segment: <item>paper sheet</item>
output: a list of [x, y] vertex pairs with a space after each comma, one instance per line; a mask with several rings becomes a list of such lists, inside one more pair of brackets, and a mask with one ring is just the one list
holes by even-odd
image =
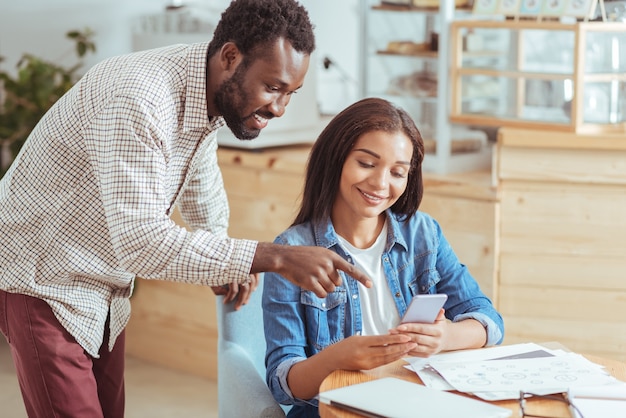
[[442, 353], [427, 358], [409, 357], [405, 359], [412, 367], [414, 371], [418, 371], [433, 361], [442, 362], [469, 361], [487, 360], [501, 358], [511, 356], [518, 356], [533, 352], [542, 351], [554, 354], [562, 353], [562, 350], [550, 350], [544, 347], [534, 343], [519, 344], [500, 346], [470, 350], [464, 350]]
[[570, 387], [586, 385], [590, 386], [611, 384], [616, 380], [601, 367], [574, 353], [568, 353], [560, 356], [523, 359], [459, 362], [431, 362], [429, 366], [434, 369], [452, 386], [457, 390], [463, 392], [483, 392], [514, 391], [518, 392], [522, 390], [532, 392], [539, 391], [566, 392]]
[[[622, 418], [626, 417], [626, 401], [612, 400], [607, 400], [587, 399], [581, 398], [575, 400], [574, 403], [584, 418]], [[577, 415], [577, 418], [581, 417], [581, 415]]]
[[[420, 378], [425, 386], [440, 390], [457, 390], [467, 392], [487, 401], [518, 399], [520, 388], [538, 394], [549, 394], [567, 391], [568, 388], [578, 386], [582, 383], [596, 385], [614, 384], [618, 381], [612, 377], [600, 366], [577, 354], [557, 349], [550, 349], [534, 343], [526, 343], [504, 346], [499, 346], [485, 349], [469, 350], [439, 354], [426, 359], [413, 357], [404, 359], [409, 363], [410, 367]], [[460, 374], [460, 369], [454, 369], [461, 364], [479, 363], [482, 362], [489, 363], [490, 377], [494, 379], [487, 384], [479, 385], [479, 379], [458, 387], [447, 380], [455, 377], [454, 372], [449, 370], [443, 375], [439, 369], [446, 370], [446, 364]], [[556, 369], [557, 364], [570, 367], [576, 366], [575, 372], [557, 378], [555, 374], [551, 377], [553, 384], [545, 380], [533, 380], [532, 377], [548, 378]], [[521, 378], [514, 374], [505, 375], [509, 379], [502, 379], [502, 374], [507, 372], [509, 367], [521, 367], [542, 368], [542, 370], [526, 370], [535, 374]], [[593, 375], [595, 380], [579, 380]], [[499, 379], [495, 379], [493, 373], [500, 373]], [[550, 363], [549, 367], [542, 367], [544, 363]], [[473, 372], [485, 373], [482, 369]], [[517, 362], [525, 359], [527, 363]], [[555, 360], [559, 361], [554, 363], [550, 359]]]
[[[420, 358], [412, 357], [404, 359], [410, 364], [409, 368], [413, 370], [420, 378], [425, 386], [440, 390], [455, 390], [438, 372], [429, 366], [430, 362], [447, 362], [470, 361], [488, 360], [512, 358], [520, 358], [540, 356], [554, 356], [563, 354], [563, 350], [551, 350], [534, 343], [519, 344], [477, 349], [443, 353], [427, 358]], [[489, 391], [485, 391], [480, 393], [475, 393], [476, 396], [488, 401], [511, 399], [519, 397], [519, 391], [493, 392]]]
[[[626, 417], [626, 383], [614, 384], [616, 385], [606, 386], [578, 387], [570, 389], [568, 396], [571, 403], [575, 405], [584, 418], [622, 418]], [[577, 412], [572, 410], [572, 415], [578, 418], [581, 416], [573, 414]]]

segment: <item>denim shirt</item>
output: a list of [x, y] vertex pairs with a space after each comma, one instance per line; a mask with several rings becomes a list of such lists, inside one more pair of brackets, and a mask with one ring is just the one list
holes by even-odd
[[[294, 399], [287, 385], [287, 375], [292, 365], [316, 354], [330, 345], [350, 336], [360, 334], [362, 330], [362, 318], [360, 306], [358, 282], [340, 270], [342, 284], [324, 298], [317, 297], [313, 292], [301, 289], [276, 273], [266, 273], [263, 282], [263, 302], [264, 324], [267, 347], [266, 358], [266, 375], [267, 383], [275, 399], [280, 403], [294, 405], [289, 413], [290, 417], [318, 416], [317, 400]], [[418, 293], [444, 293], [449, 295], [445, 305], [445, 317], [455, 322], [470, 318], [477, 320], [487, 329], [487, 346], [501, 343], [504, 335], [503, 320], [464, 265], [460, 262], [444, 236], [438, 223], [431, 216], [419, 211], [407, 221], [387, 210], [388, 232], [382, 259], [385, 276], [395, 301], [395, 308], [402, 318], [411, 299]], [[291, 227], [280, 235], [274, 242], [285, 245], [311, 245], [329, 248], [354, 265], [352, 258], [340, 247], [335, 231], [330, 219], [320, 224], [305, 223]]]

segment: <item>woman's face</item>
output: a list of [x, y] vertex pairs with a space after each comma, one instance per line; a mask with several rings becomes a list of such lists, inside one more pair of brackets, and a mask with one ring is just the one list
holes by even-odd
[[356, 142], [346, 159], [343, 166], [338, 193], [332, 213], [342, 212], [358, 219], [377, 217], [396, 202], [406, 189], [413, 151], [413, 147], [409, 138], [401, 131], [391, 133], [382, 131], [371, 131], [361, 136]]

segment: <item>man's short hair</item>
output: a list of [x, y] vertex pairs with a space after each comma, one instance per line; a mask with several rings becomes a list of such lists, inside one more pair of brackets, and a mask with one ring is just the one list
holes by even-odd
[[286, 38], [296, 51], [310, 55], [315, 48], [315, 41], [312, 24], [309, 19], [308, 13], [304, 7], [294, 0], [233, 0], [229, 6], [222, 14], [208, 49], [208, 57], [213, 56], [226, 42], [233, 42], [247, 59], [254, 58], [256, 54], [261, 52], [259, 46], [270, 45], [280, 38]]

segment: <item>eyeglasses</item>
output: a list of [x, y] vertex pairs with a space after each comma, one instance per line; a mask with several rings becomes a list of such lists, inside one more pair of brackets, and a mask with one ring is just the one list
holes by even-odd
[[567, 396], [551, 395], [543, 395], [531, 393], [530, 392], [520, 391], [519, 402], [519, 416], [529, 418], [565, 418], [563, 417], [556, 417], [552, 415], [548, 415], [534, 414], [528, 411], [526, 403], [527, 399], [533, 398], [557, 401], [565, 404], [569, 407], [570, 411], [575, 412], [574, 418], [584, 418], [582, 414], [578, 408], [573, 404], [571, 402]]

